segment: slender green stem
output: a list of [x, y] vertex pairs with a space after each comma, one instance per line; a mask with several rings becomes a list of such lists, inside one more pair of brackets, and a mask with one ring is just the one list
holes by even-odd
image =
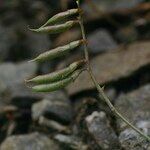
[[[91, 78], [91, 79], [96, 87], [97, 90], [99, 94], [99, 98], [105, 101], [106, 103], [114, 114], [122, 120], [129, 126], [138, 133], [145, 138], [146, 138], [146, 140], [150, 141], [150, 137], [145, 134], [133, 125], [125, 118], [123, 117], [113, 105], [106, 94], [104, 93], [103, 89], [98, 83], [92, 71], [91, 64], [90, 66], [89, 54], [87, 46], [87, 43], [85, 43], [84, 46], [84, 51], [85, 57], [87, 64], [87, 69], [89, 74]], [[81, 29], [82, 34], [82, 38], [85, 40], [86, 40], [85, 31], [84, 27], [83, 22], [82, 14], [80, 12], [79, 14], [79, 21]], [[76, 1], [79, 9], [80, 9], [80, 4], [78, 0]]]

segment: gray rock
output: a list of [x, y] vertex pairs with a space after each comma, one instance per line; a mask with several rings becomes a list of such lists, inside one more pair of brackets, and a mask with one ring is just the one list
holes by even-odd
[[[16, 16], [17, 14], [18, 13], [14, 14], [11, 22], [8, 27], [4, 27], [0, 25], [0, 35], [2, 35], [0, 38], [0, 59], [3, 58], [7, 57], [9, 60], [20, 60], [25, 59], [30, 57], [34, 57], [40, 53], [50, 49], [51, 45], [51, 42], [48, 35], [36, 34], [28, 30], [28, 24], [24, 18]], [[33, 3], [37, 3], [35, 2], [30, 2]], [[31, 21], [35, 23], [33, 20]], [[17, 19], [17, 20], [14, 19], [18, 18]], [[44, 18], [43, 16], [42, 18]], [[13, 21], [13, 25], [12, 23]], [[30, 4], [29, 5], [30, 7]], [[33, 11], [32, 12], [33, 14]]]
[[11, 99], [15, 97], [27, 96], [27, 93], [29, 93], [29, 91], [25, 84], [24, 80], [32, 76], [36, 73], [37, 68], [37, 64], [33, 63], [31, 63], [23, 62], [18, 64], [8, 63], [4, 63], [0, 65], [0, 86], [1, 88], [0, 93], [0, 97], [2, 97], [3, 101], [8, 102], [10, 102]]
[[[4, 16], [4, 23], [6, 18], [5, 28], [3, 29], [4, 31], [4, 33], [2, 33], [2, 37], [8, 36], [7, 42], [6, 40], [5, 43], [7, 46], [7, 56], [6, 58], [11, 61], [22, 60], [22, 59], [27, 57], [29, 52], [27, 47], [25, 45], [24, 40], [25, 42], [25, 37], [24, 33], [25, 33], [27, 28], [27, 24], [25, 20], [19, 15], [18, 14], [10, 11], [8, 16]], [[4, 58], [5, 60], [5, 57]]]
[[65, 126], [61, 124], [56, 121], [47, 119], [46, 117], [41, 116], [39, 119], [38, 124], [39, 122], [39, 125], [49, 128], [55, 131], [67, 133], [71, 132], [70, 131], [67, 126]]
[[44, 98], [49, 99], [54, 99], [52, 100], [59, 99], [60, 99], [60, 102], [63, 98], [63, 101], [66, 97], [63, 92], [60, 91], [51, 93], [38, 93], [32, 92], [32, 90], [28, 87], [27, 87], [25, 83], [16, 83], [13, 85], [12, 83], [8, 88], [7, 86], [7, 91], [6, 89], [4, 95], [5, 97], [5, 93], [9, 93], [9, 96], [6, 96], [5, 102], [7, 98], [8, 103], [10, 100], [21, 99], [26, 99], [26, 102], [29, 102], [31, 104], [33, 103], [31, 99], [36, 100], [34, 101], [41, 100]]
[[22, 62], [22, 63], [15, 64], [13, 63], [4, 63], [0, 65], [0, 79], [4, 81], [4, 83], [8, 85], [8, 86], [15, 83], [23, 83], [25, 79], [31, 77], [29, 76], [33, 76], [36, 73], [37, 69], [37, 64], [35, 63]]
[[102, 5], [106, 8], [107, 6], [107, 10], [113, 10], [122, 9], [131, 8], [144, 1], [142, 0], [115, 0], [117, 1], [110, 0], [104, 1], [106, 0], [102, 0], [101, 2], [101, 6]]
[[59, 120], [65, 122], [70, 122], [72, 118], [72, 108], [69, 100], [68, 97], [66, 97], [61, 91], [58, 91], [54, 92], [48, 96], [44, 97], [46, 98], [34, 104], [33, 103], [32, 110], [32, 117], [35, 121], [36, 120], [41, 116], [45, 115], [49, 117], [47, 118], [53, 118], [51, 119], [56, 118], [54, 119]]
[[8, 55], [9, 50], [13, 43], [12, 32], [9, 28], [3, 27], [5, 26], [0, 25], [0, 36], [1, 34], [0, 39], [0, 61], [6, 58]]
[[22, 83], [16, 83], [14, 87], [14, 85], [10, 85], [8, 88], [8, 91], [10, 95], [11, 99], [20, 98], [35, 98], [40, 99], [43, 97], [41, 95], [43, 94], [37, 93], [33, 93], [31, 89], [29, 87], [28, 88], [24, 82], [24, 84]]
[[2, 150], [60, 150], [59, 146], [52, 140], [50, 139], [46, 136], [39, 133], [30, 133], [32, 134], [25, 135], [15, 136], [11, 136], [6, 139], [2, 144], [0, 148]]
[[[141, 87], [141, 88], [131, 92], [127, 94], [122, 94], [116, 99], [116, 103], [115, 105], [118, 109], [120, 111], [131, 121], [135, 124], [141, 124], [141, 121], [144, 122], [150, 121], [149, 117], [150, 115], [150, 100], [149, 102], [150, 94], [150, 85], [145, 85], [147, 86]], [[119, 118], [118, 123], [120, 130], [125, 129], [123, 128], [127, 127]]]
[[123, 28], [122, 28], [118, 30], [117, 31], [115, 34], [117, 39], [122, 42], [124, 43], [127, 42], [125, 43], [135, 42], [133, 41], [137, 40], [138, 36], [138, 33], [135, 27], [133, 26], [128, 26]]
[[[139, 43], [134, 43], [128, 46], [129, 47], [121, 50], [118, 50], [111, 52], [104, 53], [95, 57], [91, 60], [91, 66], [94, 74], [98, 82], [98, 83], [103, 84], [113, 81], [115, 81], [121, 78], [124, 78], [131, 75], [134, 72], [140, 68], [141, 68], [149, 64], [150, 62], [149, 56], [150, 54], [150, 42], [137, 42]], [[76, 80], [74, 83], [67, 86], [67, 90], [70, 95], [89, 89], [94, 88], [94, 84], [92, 83], [90, 78], [87, 72], [83, 72]], [[141, 61], [136, 61], [139, 60]]]
[[129, 129], [126, 129], [120, 133], [119, 139], [122, 147], [124, 150], [150, 150], [150, 146], [149, 142], [145, 141], [144, 139], [140, 137], [138, 133], [137, 133], [131, 129], [127, 128]]
[[[125, 95], [125, 94], [120, 95], [118, 99], [117, 98], [116, 103], [115, 105], [122, 114], [131, 122], [137, 127], [142, 130], [145, 134], [150, 135], [150, 117], [149, 119], [150, 113], [150, 100], [149, 102], [150, 96], [150, 85], [146, 85], [146, 86], [140, 88]], [[125, 149], [126, 150], [130, 149], [137, 150], [145, 150], [150, 149], [150, 144], [143, 139], [143, 137], [142, 137], [136, 133], [123, 122], [119, 119], [117, 119], [117, 124], [121, 132], [119, 138], [122, 145]]]
[[5, 90], [6, 92], [7, 86], [3, 80], [1, 78], [0, 80], [0, 94], [2, 94], [4, 93]]
[[[145, 1], [143, 0], [114, 0], [116, 1], [112, 0], [93, 0], [93, 1], [97, 7], [98, 8], [102, 11], [105, 12], [117, 11], [123, 9], [127, 9], [131, 8], [135, 6], [141, 2]], [[93, 10], [89, 8], [91, 7], [87, 7], [89, 6], [85, 3], [83, 6], [84, 9], [86, 13], [84, 13], [88, 16], [90, 16], [94, 13], [92, 12]]]
[[115, 149], [115, 150], [119, 149], [119, 144], [118, 139], [115, 133], [110, 125], [110, 123], [107, 118], [105, 113], [103, 112], [93, 112], [91, 115], [86, 117], [86, 122], [88, 130], [90, 134], [94, 139], [99, 146], [104, 150], [106, 150]]
[[117, 48], [117, 44], [112, 37], [108, 31], [103, 29], [98, 29], [88, 36], [88, 46], [91, 53], [95, 54], [106, 51], [115, 49]]
[[113, 104], [117, 96], [117, 91], [115, 89], [111, 88], [105, 89], [104, 87], [104, 91], [109, 98], [112, 102]]
[[29, 49], [30, 49], [31, 56], [35, 57], [36, 56], [41, 53], [50, 49], [51, 47], [51, 42], [48, 36], [49, 35], [36, 34], [31, 32], [27, 32], [26, 39], [26, 45], [28, 48]]
[[[33, 33], [30, 31], [25, 33], [26, 34], [25, 45], [26, 49], [28, 49], [28, 55], [31, 57], [29, 58], [30, 60], [34, 58], [40, 54], [53, 48], [51, 48], [52, 45], [51, 40], [50, 40], [48, 35], [44, 34], [39, 34]], [[52, 61], [47, 61], [47, 62], [40, 64], [39, 69], [40, 67], [40, 70], [43, 74], [51, 72], [53, 67], [52, 66]]]
[[83, 141], [78, 137], [70, 135], [66, 135], [58, 134], [56, 135], [55, 135], [54, 139], [63, 144], [65, 144], [65, 145], [74, 149], [84, 150], [88, 150], [88, 146], [81, 142]]

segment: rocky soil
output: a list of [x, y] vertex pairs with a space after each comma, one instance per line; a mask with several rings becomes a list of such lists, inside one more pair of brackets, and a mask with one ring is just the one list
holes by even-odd
[[[87, 73], [83, 72], [79, 78], [73, 83], [64, 89], [51, 93], [33, 93], [26, 85], [24, 80], [37, 75], [47, 73], [62, 68], [75, 60], [82, 58], [83, 54], [83, 47], [76, 49], [73, 53], [69, 54], [64, 58], [41, 64], [33, 63], [28, 63], [28, 61], [42, 52], [81, 38], [80, 28], [77, 26], [64, 33], [57, 35], [43, 35], [33, 33], [28, 30], [28, 26], [37, 28], [51, 16], [59, 12], [67, 9], [76, 7], [75, 2], [71, 0], [43, 1], [17, 0], [12, 1], [6, 0], [0, 2], [0, 98], [0, 150], [150, 150], [150, 143], [143, 138], [112, 113], [108, 107], [102, 100], [98, 98], [98, 94]], [[87, 36], [92, 69], [97, 80], [104, 88], [105, 92], [111, 100], [115, 107], [132, 123], [146, 134], [150, 136], [150, 30], [149, 25], [150, 11], [150, 2], [146, 0], [89, 0], [82, 1], [82, 7], [85, 11], [84, 16], [84, 20]]]

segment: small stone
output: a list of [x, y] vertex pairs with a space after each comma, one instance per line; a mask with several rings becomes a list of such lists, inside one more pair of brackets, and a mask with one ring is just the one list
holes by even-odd
[[118, 139], [115, 133], [110, 125], [110, 123], [107, 118], [105, 113], [103, 112], [93, 112], [91, 115], [86, 117], [86, 122], [88, 130], [90, 134], [94, 139], [99, 146], [104, 150], [117, 149], [115, 150], [119, 149], [119, 144]]
[[[150, 118], [149, 120], [150, 112], [150, 100], [149, 102], [150, 96], [150, 86], [149, 84], [144, 86], [139, 89], [133, 91], [129, 93], [120, 95], [118, 99], [116, 101], [115, 107], [131, 122], [144, 133], [147, 135], [150, 135]], [[124, 123], [124, 122], [117, 118], [117, 122], [118, 128], [121, 132], [120, 131], [119, 139], [123, 148], [124, 147], [125, 150], [133, 149], [131, 150], [149, 150], [150, 148], [150, 144], [140, 135], [134, 131]]]
[[117, 44], [112, 37], [108, 31], [103, 29], [98, 29], [88, 36], [88, 43], [89, 51], [94, 54], [95, 54], [108, 51], [111, 50], [113, 50], [117, 48]]
[[[127, 94], [121, 94], [116, 101], [115, 105], [118, 109], [120, 111], [131, 121], [135, 124], [139, 124], [141, 128], [142, 126], [142, 124], [146, 121], [150, 122], [149, 121], [150, 111], [150, 100], [149, 102], [150, 96], [150, 85], [145, 85], [147, 86], [144, 86], [139, 89], [133, 91]], [[121, 130], [128, 126], [119, 119], [118, 122], [118, 123], [120, 130]]]
[[32, 76], [36, 73], [37, 68], [37, 64], [35, 63], [30, 63], [30, 64], [26, 62], [23, 62], [18, 64], [10, 63], [2, 63], [0, 66], [0, 85], [1, 89], [0, 91], [0, 95], [5, 103], [9, 103], [11, 102], [13, 98], [28, 97], [33, 97], [34, 94], [25, 86], [25, 79], [26, 79]]
[[39, 117], [45, 115], [50, 119], [61, 120], [59, 121], [66, 122], [70, 122], [72, 118], [72, 108], [69, 100], [66, 96], [65, 100], [63, 97], [65, 96], [60, 96], [63, 94], [59, 91], [57, 91], [52, 94], [54, 96], [46, 96], [43, 100], [33, 104], [32, 109], [32, 117], [34, 120], [38, 120]]
[[29, 76], [33, 76], [36, 73], [37, 69], [37, 65], [38, 64], [34, 63], [23, 62], [18, 64], [10, 63], [6, 63], [0, 64], [0, 79], [4, 81], [5, 84], [7, 84], [7, 86], [11, 85], [15, 83], [23, 83], [25, 79], [31, 77]]
[[70, 131], [67, 126], [65, 126], [61, 124], [56, 121], [52, 120], [50, 120], [42, 116], [39, 118], [38, 124], [39, 122], [39, 125], [50, 128], [50, 129], [60, 132], [66, 132], [66, 133], [70, 132]]
[[64, 144], [69, 147], [75, 149], [84, 150], [88, 150], [88, 146], [83, 143], [82, 142], [80, 138], [72, 135], [67, 135], [57, 134], [57, 136], [56, 134], [54, 138], [56, 138], [54, 139], [63, 144]]
[[148, 142], [145, 140], [137, 133], [131, 129], [127, 128], [129, 129], [126, 129], [120, 133], [119, 139], [122, 147], [124, 150], [150, 150], [150, 146], [149, 142]]
[[27, 135], [11, 136], [7, 138], [6, 139], [2, 144], [0, 148], [2, 150], [60, 150], [59, 146], [54, 141], [50, 139], [46, 136], [42, 134], [35, 132], [37, 133], [32, 133]]

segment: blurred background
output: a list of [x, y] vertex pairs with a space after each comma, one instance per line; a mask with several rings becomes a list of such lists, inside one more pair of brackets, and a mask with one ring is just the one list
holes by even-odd
[[[100, 106], [97, 102], [98, 98], [96, 90], [87, 74], [83, 73], [76, 81], [65, 89], [48, 94], [40, 94], [32, 93], [27, 87], [24, 82], [25, 79], [41, 74], [45, 74], [64, 67], [78, 59], [83, 58], [83, 47], [78, 48], [66, 56], [43, 64], [29, 63], [27, 62], [43, 52], [81, 38], [81, 32], [78, 24], [64, 33], [56, 35], [40, 34], [32, 33], [28, 28], [37, 28], [46, 22], [49, 18], [57, 13], [76, 7], [75, 0], [0, 0], [0, 140], [1, 150], [64, 150], [69, 149], [88, 150], [145, 150], [150, 148], [149, 143], [144, 140], [137, 134], [111, 113], [109, 109], [102, 100]], [[98, 81], [101, 85], [105, 85], [105, 91], [112, 101], [112, 102], [125, 116], [145, 133], [150, 135], [150, 38], [150, 0], [81, 0], [81, 6], [84, 11], [84, 23], [88, 41], [88, 45], [93, 71]]]

